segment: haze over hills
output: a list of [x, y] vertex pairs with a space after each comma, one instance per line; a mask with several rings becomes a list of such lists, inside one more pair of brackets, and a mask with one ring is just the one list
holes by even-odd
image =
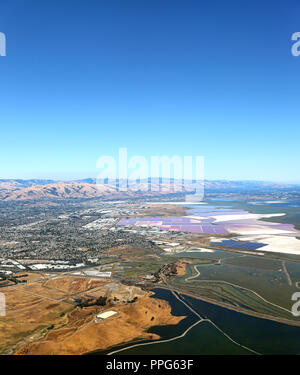
[[108, 199], [118, 199], [129, 198], [137, 196], [160, 196], [166, 194], [182, 192], [182, 186], [175, 186], [175, 188], [170, 191], [170, 186], [165, 184], [160, 185], [160, 190], [155, 192], [147, 191], [147, 187], [145, 183], [143, 184], [144, 188], [141, 192], [137, 187], [135, 190], [125, 189], [120, 189], [115, 186], [111, 186], [106, 184], [99, 184], [76, 181], [58, 182], [36, 184], [36, 180], [28, 181], [13, 180], [7, 181], [0, 180], [0, 200], [10, 201], [15, 200], [62, 199], [74, 199], [78, 198], [83, 199], [97, 198]]
[[[190, 191], [193, 189], [192, 184], [186, 183], [183, 188], [182, 181], [172, 180], [170, 184], [156, 178], [152, 179], [152, 184], [161, 186], [159, 191], [146, 191], [148, 186], [148, 180], [142, 180], [139, 185], [133, 183], [134, 189], [120, 189], [115, 186], [106, 184], [96, 184], [96, 179], [91, 178], [73, 181], [62, 181], [34, 179], [29, 180], [17, 179], [0, 179], [0, 200], [22, 200], [45, 199], [92, 198], [115, 199], [126, 198], [143, 195], [146, 196], [154, 196], [168, 194], [181, 193], [185, 191]], [[257, 191], [270, 191], [274, 192], [279, 191], [291, 191], [300, 192], [300, 185], [275, 183], [271, 182], [257, 181], [235, 181], [215, 180], [213, 181], [205, 181], [204, 185], [207, 192], [233, 192], [241, 191], [254, 193]], [[142, 185], [143, 189], [139, 189]]]

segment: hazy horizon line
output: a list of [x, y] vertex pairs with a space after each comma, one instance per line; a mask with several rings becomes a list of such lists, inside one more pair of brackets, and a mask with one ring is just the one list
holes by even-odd
[[[72, 177], [66, 178], [68, 177], [61, 178], [53, 177], [55, 178], [47, 177], [32, 177], [28, 178], [20, 177], [0, 177], [0, 181], [15, 181], [19, 180], [26, 181], [36, 180], [40, 181], [67, 182], [76, 182], [86, 180], [97, 180], [97, 177]], [[211, 179], [204, 179], [204, 182], [252, 182], [263, 183], [286, 184], [290, 184], [299, 185], [300, 181], [294, 180], [285, 180], [287, 181], [279, 180], [274, 180], [252, 179], [242, 179], [220, 178], [213, 178]], [[179, 181], [183, 179], [177, 179], [166, 177], [159, 177], [151, 176], [153, 177], [143, 178], [139, 180], [142, 182], [151, 179], [155, 180], [156, 179], [163, 179], [168, 180]], [[128, 181], [136, 181], [136, 179], [127, 178]], [[117, 181], [127, 180], [125, 179], [117, 179]], [[192, 182], [194, 180], [187, 180], [187, 182], [190, 181]]]

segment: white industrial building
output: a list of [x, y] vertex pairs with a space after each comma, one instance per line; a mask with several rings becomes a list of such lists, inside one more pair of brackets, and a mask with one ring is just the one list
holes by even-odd
[[108, 311], [105, 311], [101, 313], [96, 316], [97, 319], [104, 320], [108, 318], [117, 314], [117, 312], [112, 310]]

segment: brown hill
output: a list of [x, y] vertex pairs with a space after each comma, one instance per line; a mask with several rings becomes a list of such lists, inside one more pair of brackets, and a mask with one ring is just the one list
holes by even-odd
[[68, 183], [60, 182], [46, 185], [37, 185], [25, 188], [17, 188], [15, 187], [11, 189], [9, 188], [0, 190], [0, 197], [4, 200], [17, 200], [40, 199], [46, 198], [51, 199], [82, 198], [92, 198], [96, 197], [113, 195], [117, 193], [113, 188], [106, 186], [102, 185], [95, 185], [84, 183]]
[[[113, 186], [97, 184], [95, 179], [89, 179], [78, 181], [65, 181], [39, 180], [0, 180], [0, 200], [10, 201], [13, 200], [56, 199], [81, 198], [95, 198], [100, 197], [104, 199], [119, 199], [140, 196], [157, 196], [188, 191], [193, 191], [194, 187], [191, 183], [185, 183], [184, 188], [180, 180], [174, 180], [172, 184], [162, 183], [157, 180], [153, 184], [160, 187], [147, 192], [148, 182], [143, 181], [138, 185], [132, 186], [132, 182], [130, 182], [131, 188], [127, 191], [123, 190], [119, 191]], [[212, 192], [242, 193], [245, 194], [259, 192], [274, 192], [291, 189], [299, 191], [300, 185], [288, 185], [257, 181], [216, 181], [205, 181], [204, 185], [205, 191]]]
[[[118, 191], [115, 187], [106, 185], [72, 182], [59, 182], [43, 185], [35, 185], [23, 188], [17, 185], [18, 184], [4, 183], [0, 184], [0, 200], [10, 201], [15, 200], [32, 200], [45, 199], [92, 198], [100, 197], [106, 199], [119, 199], [137, 196], [141, 194], [140, 192], [131, 190], [125, 191]], [[163, 186], [160, 192], [143, 192], [142, 195], [149, 196], [173, 193], [171, 192], [168, 186]]]

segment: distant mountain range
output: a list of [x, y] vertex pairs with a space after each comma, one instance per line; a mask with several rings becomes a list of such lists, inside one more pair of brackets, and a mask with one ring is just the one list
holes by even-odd
[[[104, 184], [97, 184], [94, 182], [76, 181], [56, 182], [58, 181], [40, 180], [0, 180], [0, 200], [4, 201], [21, 200], [55, 199], [79, 199], [90, 198], [117, 199], [133, 198], [139, 196], [158, 196], [175, 193], [182, 192], [182, 188], [177, 186], [170, 192], [169, 185], [161, 184], [161, 190], [156, 192], [146, 191], [146, 188], [142, 191], [126, 189], [127, 190]], [[144, 182], [144, 187], [147, 187]]]
[[[178, 193], [183, 191], [182, 181], [172, 180], [172, 189], [170, 192], [170, 185], [156, 178], [152, 179], [153, 185], [160, 185], [160, 192], [147, 191], [127, 190], [121, 189], [105, 184], [96, 184], [96, 179], [89, 178], [85, 179], [72, 181], [62, 181], [35, 179], [26, 180], [20, 179], [0, 179], [0, 200], [7, 200], [5, 201], [15, 200], [52, 199], [87, 198], [119, 199], [140, 196], [153, 196]], [[247, 192], [252, 193], [266, 191], [274, 192], [279, 191], [289, 191], [293, 190], [300, 191], [300, 185], [292, 184], [286, 184], [258, 181], [235, 181], [215, 180], [213, 181], [205, 181], [204, 185], [206, 192]], [[191, 182], [184, 185], [184, 189], [189, 192], [192, 188]], [[147, 188], [149, 182], [148, 180], [143, 180], [139, 183]]]

